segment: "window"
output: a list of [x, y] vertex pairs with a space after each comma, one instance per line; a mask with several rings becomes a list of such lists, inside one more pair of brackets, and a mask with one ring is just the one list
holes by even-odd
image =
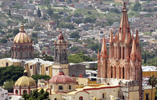
[[16, 58], [18, 54], [17, 53], [16, 51]]
[[69, 89], [71, 89], [71, 85], [69, 85]]
[[25, 57], [27, 57], [27, 51], [25, 54]]
[[23, 90], [23, 94], [26, 93], [28, 92], [25, 90]]
[[63, 90], [63, 86], [59, 86], [59, 90]]
[[51, 89], [53, 89], [53, 85], [51, 85]]
[[56, 100], [57, 100], [57, 98], [53, 99]]
[[19, 47], [22, 48], [22, 45]]
[[17, 91], [16, 89], [15, 94], [18, 95], [18, 90]]
[[46, 71], [48, 71], [48, 67], [46, 67]]
[[32, 69], [32, 66], [30, 66], [30, 69]]
[[8, 65], [8, 63], [6, 63], [6, 68]]
[[147, 93], [146, 96], [146, 100], [149, 100], [149, 93]]
[[80, 95], [79, 100], [83, 100], [83, 97], [81, 96]]
[[27, 48], [27, 45], [24, 47]]

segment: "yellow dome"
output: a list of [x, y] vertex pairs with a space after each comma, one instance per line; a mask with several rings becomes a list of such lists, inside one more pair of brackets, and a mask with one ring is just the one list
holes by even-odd
[[36, 83], [33, 78], [27, 76], [23, 76], [21, 77], [15, 82], [15, 86], [21, 86], [19, 85], [24, 86], [35, 86], [36, 84]]
[[32, 42], [30, 37], [26, 32], [25, 34], [24, 27], [23, 23], [22, 23], [20, 32], [16, 35], [13, 41], [13, 43], [28, 43]]
[[13, 43], [30, 43], [31, 42], [31, 38], [30, 37], [27, 33], [23, 32], [19, 32], [15, 37], [13, 41]]

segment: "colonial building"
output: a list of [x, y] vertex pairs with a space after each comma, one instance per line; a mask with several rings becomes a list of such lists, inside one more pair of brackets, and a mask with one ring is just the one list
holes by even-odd
[[[51, 77], [57, 75], [58, 71], [59, 73], [59, 68], [62, 67], [65, 74], [66, 75], [75, 76], [79, 76], [81, 73], [84, 77], [85, 75], [85, 65], [81, 64], [69, 64], [67, 57], [67, 47], [68, 43], [67, 42], [64, 38], [62, 34], [62, 32], [60, 32], [60, 36], [59, 34], [57, 41], [56, 39], [54, 43], [55, 47], [55, 60], [54, 62], [50, 61], [45, 61], [39, 58], [34, 58], [33, 56], [33, 52], [34, 48], [32, 44], [34, 44], [33, 43], [29, 35], [25, 32], [24, 27], [24, 26], [22, 23], [20, 32], [16, 35], [13, 41], [13, 44], [11, 48], [11, 58], [6, 58], [0, 59], [0, 67], [4, 67], [13, 65], [17, 66], [21, 66], [25, 68], [28, 72], [28, 76], [30, 76], [38, 74], [44, 75], [48, 75]], [[77, 72], [75, 72], [75, 67], [77, 70]]]
[[97, 58], [98, 62], [98, 68], [97, 81], [98, 83], [102, 83], [110, 85], [116, 85], [120, 84], [121, 86], [123, 83], [123, 87], [121, 88], [122, 94], [120, 95], [124, 95], [121, 97], [126, 100], [132, 98], [129, 96], [132, 90], [129, 87], [125, 86], [125, 84], [131, 87], [132, 86], [136, 88], [134, 93], [136, 94], [138, 93], [139, 94], [137, 98], [141, 98], [139, 99], [141, 100], [142, 90], [142, 78], [141, 59], [141, 49], [139, 45], [139, 40], [138, 31], [136, 31], [136, 35], [135, 39], [132, 33], [132, 37], [131, 34], [128, 19], [126, 6], [124, 2], [119, 29], [118, 33], [115, 36], [115, 38], [113, 38], [112, 30], [110, 34], [109, 49], [109, 55], [107, 55], [107, 50], [105, 40], [105, 38], [103, 38], [102, 48], [101, 49], [101, 53], [98, 52]]

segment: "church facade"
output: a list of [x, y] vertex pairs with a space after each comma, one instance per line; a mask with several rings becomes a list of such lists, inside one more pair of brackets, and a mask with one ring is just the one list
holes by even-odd
[[[107, 85], [122, 85], [121, 90], [122, 99], [126, 98], [125, 99], [125, 100], [130, 99], [129, 95], [131, 92], [132, 91], [138, 91], [134, 93], [140, 94], [136, 97], [141, 99], [142, 91], [142, 81], [141, 56], [141, 49], [139, 45], [139, 40], [138, 31], [136, 31], [136, 36], [135, 38], [133, 34], [131, 37], [131, 35], [128, 18], [127, 13], [127, 11], [125, 3], [124, 3], [119, 29], [118, 33], [115, 36], [115, 38], [113, 38], [112, 30], [110, 34], [109, 47], [109, 55], [107, 55], [107, 49], [105, 41], [105, 38], [103, 38], [102, 48], [101, 49], [101, 53], [98, 52], [97, 58], [98, 64], [98, 70], [97, 79], [97, 83], [103, 83]], [[135, 90], [128, 89], [130, 88], [127, 86], [134, 87]]]

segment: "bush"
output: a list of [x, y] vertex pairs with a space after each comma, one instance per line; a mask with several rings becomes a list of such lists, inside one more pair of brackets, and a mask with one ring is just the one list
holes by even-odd
[[38, 81], [38, 79], [42, 79], [49, 80], [51, 77], [47, 75], [42, 75], [36, 74], [38, 75], [34, 75], [30, 76], [35, 80]]

